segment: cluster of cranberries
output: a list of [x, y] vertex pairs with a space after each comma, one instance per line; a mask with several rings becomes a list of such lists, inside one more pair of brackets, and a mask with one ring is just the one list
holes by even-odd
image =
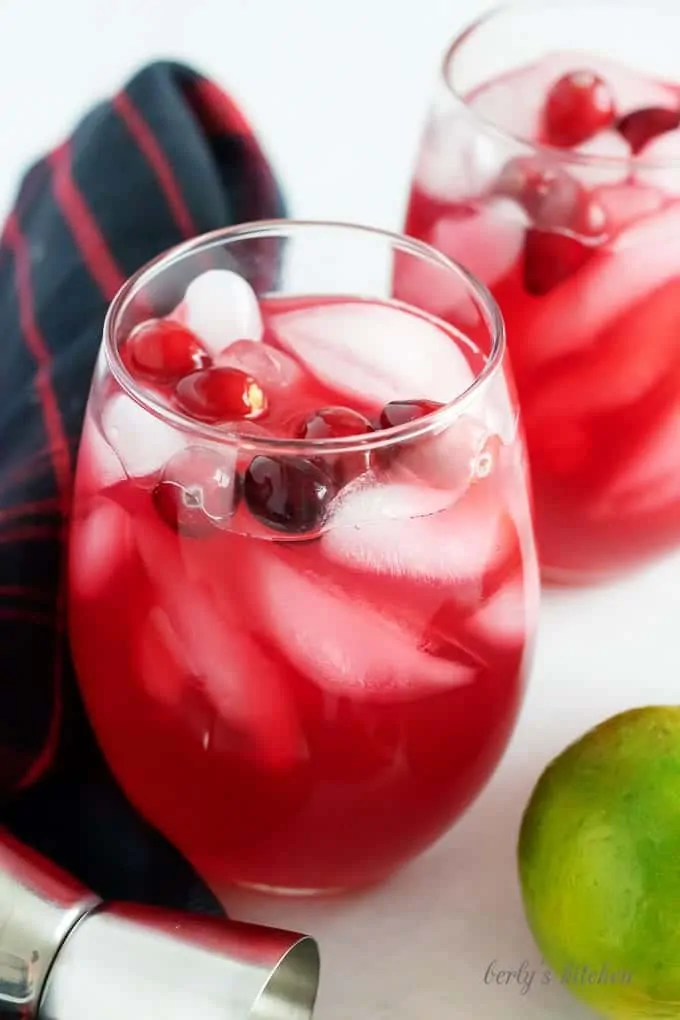
[[[495, 189], [501, 196], [511, 198], [522, 205], [532, 223], [526, 237], [524, 275], [526, 290], [535, 295], [544, 295], [577, 270], [591, 257], [599, 241], [606, 236], [607, 226], [604, 211], [593, 196], [566, 171], [545, 160], [519, 158], [508, 162]], [[542, 141], [553, 148], [570, 148], [579, 146], [606, 130], [616, 130], [626, 139], [634, 155], [640, 153], [647, 143], [657, 136], [680, 127], [680, 111], [657, 107], [642, 108], [619, 118], [611, 90], [601, 77], [587, 70], [578, 70], [562, 76], [550, 89], [543, 108], [542, 121]]]
[[[256, 455], [242, 473], [216, 449], [194, 446], [182, 450], [167, 463], [152, 495], [154, 506], [164, 521], [179, 533], [193, 537], [209, 535], [215, 527], [223, 527], [243, 501], [254, 518], [275, 531], [302, 536], [320, 528], [330, 502], [344, 485], [370, 468], [369, 453], [341, 454], [310, 459], [297, 456], [276, 457]], [[254, 377], [237, 368], [216, 366], [196, 335], [181, 323], [160, 319], [143, 322], [131, 332], [121, 353], [130, 371], [169, 394], [175, 406], [188, 416], [208, 424], [234, 424], [265, 418], [268, 408], [267, 396]], [[292, 424], [290, 439], [317, 440], [358, 436], [416, 420], [442, 406], [423, 399], [387, 403], [375, 424], [356, 411], [345, 407], [326, 407], [307, 414]]]

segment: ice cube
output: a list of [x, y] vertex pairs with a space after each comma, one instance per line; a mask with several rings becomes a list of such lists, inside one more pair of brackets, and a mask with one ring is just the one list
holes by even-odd
[[[556, 368], [551, 378], [545, 379], [532, 400], [527, 402], [527, 422], [563, 416], [570, 418], [618, 409], [640, 400], [663, 379], [678, 353], [678, 324], [680, 320], [680, 285], [674, 280], [656, 290], [616, 320], [596, 338], [587, 358], [575, 361], [573, 365]], [[642, 262], [647, 256], [646, 250], [642, 255]]]
[[[297, 669], [316, 683], [337, 694], [374, 697], [410, 697], [472, 683], [477, 675], [474, 667], [438, 658], [418, 649], [419, 637], [371, 604], [362, 602], [330, 587], [324, 579], [315, 579], [295, 569], [274, 554], [262, 558], [253, 582], [253, 590], [257, 592], [265, 631]], [[281, 612], [282, 601], [289, 611]]]
[[181, 433], [143, 408], [128, 396], [122, 393], [115, 396], [105, 405], [102, 415], [102, 426], [105, 436], [129, 475], [135, 477], [146, 476], [160, 470], [171, 457], [185, 446], [187, 440]]
[[153, 606], [145, 619], [143, 625], [136, 627], [134, 637], [136, 648], [134, 653], [139, 672], [139, 676], [148, 694], [162, 704], [170, 708], [176, 708], [181, 705], [183, 694], [187, 685], [187, 669], [185, 653], [180, 640], [166, 612], [158, 606]]
[[607, 130], [599, 133], [576, 149], [577, 153], [588, 158], [582, 163], [572, 160], [569, 165], [570, 176], [576, 177], [589, 187], [606, 184], [614, 184], [625, 181], [629, 177], [632, 167], [632, 154], [629, 144], [617, 131]]
[[93, 492], [98, 492], [125, 479], [125, 470], [118, 456], [106, 440], [92, 414], [88, 412], [84, 424], [79, 451], [79, 486]]
[[515, 395], [514, 384], [509, 363], [506, 359], [493, 376], [487, 380], [476, 401], [477, 405], [472, 413], [484, 423], [488, 434], [500, 437], [503, 443], [509, 446], [516, 442], [518, 434], [519, 410]]
[[469, 416], [463, 415], [439, 433], [423, 436], [394, 448], [395, 459], [388, 476], [391, 480], [398, 481], [403, 474], [410, 475], [422, 485], [445, 489], [450, 495], [449, 503], [460, 494], [475, 477], [485, 476], [493, 470], [495, 457], [492, 448], [492, 437], [484, 424]]
[[484, 605], [468, 621], [467, 628], [472, 634], [492, 646], [500, 647], [505, 650], [520, 650], [527, 639], [528, 616], [527, 594], [521, 573], [513, 579], [508, 581], [498, 589]]
[[322, 383], [356, 401], [370, 405], [411, 398], [448, 402], [471, 386], [474, 377], [465, 356], [449, 334], [433, 322], [402, 308], [386, 305], [346, 301], [284, 313], [275, 317], [272, 324], [282, 346], [299, 358]]
[[[680, 444], [680, 407], [676, 406], [660, 420], [656, 427], [640, 446], [628, 446], [628, 454], [597, 500], [593, 502], [591, 509], [592, 516], [599, 519], [615, 519], [620, 516], [653, 512], [675, 502], [680, 503], [680, 473], [678, 467]], [[614, 456], [620, 457], [623, 446], [614, 452]]]
[[88, 515], [75, 521], [72, 529], [70, 553], [70, 577], [74, 593], [81, 599], [94, 599], [105, 594], [116, 574], [123, 569], [133, 548], [131, 522], [128, 514], [116, 503], [105, 498], [94, 501]]
[[620, 233], [611, 244], [600, 248], [583, 267], [552, 294], [534, 305], [533, 315], [528, 308], [523, 321], [522, 354], [534, 367], [565, 355], [587, 350], [605, 328], [653, 291], [680, 275], [680, 203], [639, 221]]
[[637, 157], [634, 178], [636, 182], [656, 188], [669, 196], [675, 197], [680, 196], [680, 128], [660, 135], [650, 141], [641, 151]]
[[215, 358], [215, 364], [220, 367], [233, 367], [252, 375], [267, 393], [287, 388], [304, 381], [304, 375], [298, 364], [285, 354], [259, 341], [243, 339], [229, 345]]
[[449, 506], [443, 505], [446, 494], [441, 490], [397, 484], [358, 487], [345, 493], [334, 509], [327, 530], [321, 538], [322, 550], [329, 559], [348, 567], [390, 577], [406, 577], [426, 583], [453, 583], [481, 576], [487, 568], [506, 556], [508, 541], [513, 541], [514, 529], [494, 488], [479, 480], [451, 505], [454, 493], [448, 496]]
[[456, 262], [463, 264], [466, 269], [489, 286], [493, 286], [511, 271], [523, 251], [527, 219], [519, 205], [507, 199], [496, 199], [482, 206], [471, 215], [445, 217], [436, 222], [428, 240], [430, 244]]
[[258, 758], [270, 767], [285, 768], [295, 764], [307, 750], [293, 704], [286, 690], [279, 664], [274, 662], [251, 635], [248, 622], [241, 615], [241, 599], [236, 598], [227, 578], [216, 570], [214, 560], [202, 551], [195, 558], [189, 546], [180, 546], [173, 534], [162, 526], [152, 526], [140, 521], [134, 530], [137, 546], [155, 592], [156, 605], [164, 614], [166, 630], [170, 628], [173, 638], [169, 651], [181, 649], [185, 686], [198, 682], [208, 702], [227, 725], [242, 732], [252, 744]]
[[627, 184], [605, 185], [598, 188], [593, 192], [596, 202], [604, 211], [609, 232], [615, 234], [644, 217], [652, 215], [660, 210], [663, 204], [663, 197], [656, 188], [647, 186], [641, 183]]
[[483, 193], [500, 173], [504, 159], [502, 142], [482, 130], [469, 110], [460, 107], [454, 114], [432, 119], [424, 135], [414, 178], [417, 186], [432, 198], [444, 202], [453, 202], [476, 197]]
[[227, 270], [209, 270], [192, 281], [188, 287], [180, 309], [179, 317], [201, 340], [211, 354], [217, 355], [232, 342], [241, 339], [262, 340], [263, 326], [257, 297], [248, 282], [237, 273]]

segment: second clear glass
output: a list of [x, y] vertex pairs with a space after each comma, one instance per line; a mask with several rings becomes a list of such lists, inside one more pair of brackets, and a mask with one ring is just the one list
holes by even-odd
[[[676, 49], [680, 13], [640, 7], [577, 3], [512, 6], [492, 12], [457, 37], [446, 56], [419, 155], [405, 230], [462, 262], [492, 290], [504, 316], [527, 437], [535, 501], [538, 548], [545, 579], [562, 583], [600, 582], [680, 545], [680, 476], [676, 468], [680, 434], [680, 92]], [[447, 297], [423, 279], [403, 295], [447, 317]]]

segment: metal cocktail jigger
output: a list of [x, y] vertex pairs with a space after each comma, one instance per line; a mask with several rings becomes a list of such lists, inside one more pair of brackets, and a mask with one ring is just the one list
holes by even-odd
[[0, 835], [0, 1020], [15, 1018], [43, 1020], [116, 1020], [129, 1015], [138, 1020], [188, 1020], [311, 1020], [319, 979], [319, 954], [316, 942], [308, 936], [203, 916], [126, 904], [108, 904], [4, 833]]

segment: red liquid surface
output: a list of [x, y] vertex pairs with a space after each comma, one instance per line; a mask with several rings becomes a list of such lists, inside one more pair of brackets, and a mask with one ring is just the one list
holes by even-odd
[[[516, 443], [509, 443], [461, 418], [447, 432], [446, 481], [427, 474], [438, 462], [438, 447], [411, 446], [371, 463], [370, 485], [361, 480], [366, 464], [356, 452], [341, 461], [345, 486], [317, 531], [295, 536], [258, 521], [243, 496], [227, 521], [192, 534], [177, 532], [159, 510], [157, 471], [124, 476], [107, 440], [122, 443], [121, 432], [106, 422], [114, 400], [128, 401], [110, 381], [91, 402], [80, 458], [71, 549], [71, 638], [86, 704], [106, 756], [131, 801], [181, 849], [217, 891], [235, 883], [292, 891], [331, 890], [373, 882], [426, 847], [458, 817], [490, 777], [509, 739], [520, 706], [536, 613], [535, 564], [521, 458]], [[298, 366], [251, 430], [289, 436], [306, 411], [337, 404], [376, 418], [380, 409]], [[320, 302], [281, 303], [273, 299], [262, 305], [267, 330], [262, 348], [280, 354], [277, 332], [281, 311], [314, 309]], [[235, 465], [244, 478], [254, 453], [240, 449]], [[464, 356], [475, 366], [482, 356], [471, 349]]]
[[[676, 87], [648, 79], [588, 54], [561, 53], [476, 90], [467, 105], [508, 132], [490, 141], [482, 120], [460, 121], [460, 112], [433, 118], [423, 143], [407, 216], [406, 232], [427, 241], [465, 264], [489, 286], [502, 310], [527, 438], [534, 493], [539, 554], [547, 577], [566, 581], [599, 580], [658, 555], [680, 542], [680, 474], [676, 468], [680, 440], [680, 92]], [[529, 174], [546, 169], [553, 198], [542, 205], [536, 189], [520, 196], [507, 187], [508, 171], [521, 148], [512, 138], [549, 143], [548, 98], [561, 74], [590, 68], [607, 84], [614, 110], [610, 124], [602, 126], [602, 111], [585, 113], [581, 127], [595, 126], [595, 133], [572, 147], [546, 148], [521, 157]], [[403, 279], [400, 297], [422, 300], [428, 282]], [[428, 307], [447, 317], [445, 303], [433, 294]], [[675, 125], [640, 144], [646, 130], [657, 130]], [[596, 161], [569, 161], [576, 150]]]

